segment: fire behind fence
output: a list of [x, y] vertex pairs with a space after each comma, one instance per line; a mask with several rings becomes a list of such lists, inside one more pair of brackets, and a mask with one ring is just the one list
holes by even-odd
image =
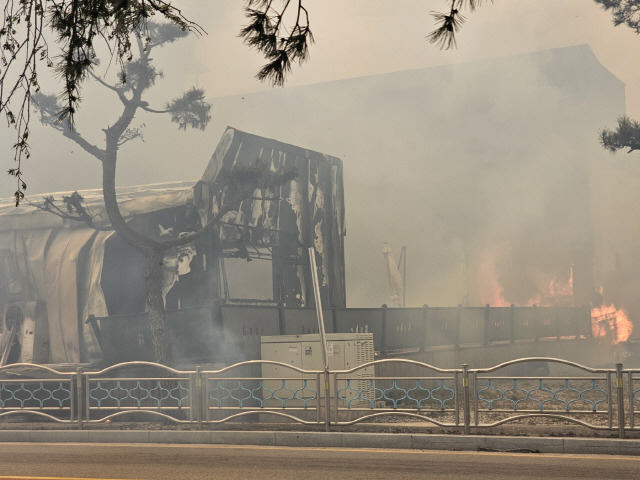
[[[546, 418], [599, 430], [617, 431], [621, 439], [627, 430], [637, 430], [635, 419], [640, 401], [639, 370], [624, 369], [621, 363], [610, 369], [595, 369], [561, 359], [538, 357], [518, 359], [485, 369], [473, 369], [465, 365], [459, 369], [444, 369], [407, 359], [387, 359], [374, 361], [349, 370], [304, 370], [284, 363], [262, 360], [242, 362], [217, 370], [179, 370], [149, 362], [131, 362], [115, 365], [102, 370], [65, 372], [30, 364], [15, 364], [0, 368], [0, 420], [18, 417], [75, 425], [79, 428], [121, 420], [144, 421], [159, 419], [198, 427], [240, 421], [246, 424], [285, 421], [311, 425], [323, 425], [328, 429], [393, 416], [455, 428], [469, 434], [472, 428], [480, 430], [527, 418]], [[518, 373], [545, 362], [557, 364], [563, 376], [523, 376]], [[279, 376], [268, 376], [276, 365]]]

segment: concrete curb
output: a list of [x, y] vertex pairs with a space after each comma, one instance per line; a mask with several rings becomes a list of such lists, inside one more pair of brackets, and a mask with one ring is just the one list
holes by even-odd
[[540, 437], [418, 434], [390, 433], [317, 432], [239, 431], [106, 430], [0, 430], [0, 442], [63, 443], [69, 442], [78, 443], [178, 444], [283, 446], [310, 447], [377, 448], [475, 451], [479, 450], [496, 451], [528, 451], [544, 453], [634, 455], [640, 455], [640, 440], [628, 439], [611, 439]]

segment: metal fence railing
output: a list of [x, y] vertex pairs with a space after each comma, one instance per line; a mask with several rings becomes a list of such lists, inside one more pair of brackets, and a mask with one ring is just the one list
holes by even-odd
[[208, 423], [222, 423], [242, 417], [271, 416], [281, 417], [303, 424], [322, 424], [321, 377], [324, 373], [320, 371], [305, 370], [285, 363], [264, 360], [242, 362], [219, 370], [205, 371], [198, 370], [197, 373], [202, 380], [202, 390], [201, 394], [203, 410], [202, 421]]
[[136, 418], [149, 417], [160, 417], [178, 423], [188, 423], [196, 420], [193, 407], [194, 373], [189, 371], [181, 371], [162, 365], [149, 362], [127, 362], [112, 366], [96, 372], [79, 372], [79, 398], [82, 398], [83, 415], [77, 417], [80, 423], [100, 423], [120, 417], [128, 416]]
[[[348, 370], [332, 372], [333, 384], [332, 396], [333, 410], [332, 425], [348, 425], [392, 414], [431, 422], [440, 426], [456, 426], [460, 424], [459, 388], [460, 370], [450, 369], [442, 369], [417, 361], [402, 359], [385, 359], [367, 363]], [[402, 375], [394, 374], [386, 370], [392, 366], [403, 371]], [[434, 418], [437, 413], [440, 419]], [[445, 413], [447, 418], [442, 418]]]
[[[478, 369], [470, 371], [473, 403], [473, 422], [476, 427], [489, 428], [522, 418], [543, 417], [577, 424], [598, 430], [611, 430], [614, 426], [613, 416], [618, 410], [619, 391], [613, 396], [612, 384], [617, 374], [616, 369], [593, 369], [576, 363], [558, 359], [542, 358], [528, 358], [511, 361], [486, 369]], [[555, 363], [563, 365], [567, 375], [561, 376], [520, 376], [501, 373], [505, 370], [520, 365], [538, 363]]]
[[[126, 362], [97, 371], [61, 371], [43, 365], [15, 364], [0, 368], [0, 422], [17, 416], [83, 427], [118, 420], [147, 421], [155, 419], [202, 427], [229, 422], [260, 423], [279, 421], [334, 427], [376, 421], [391, 416], [460, 429], [467, 434], [511, 422], [543, 420], [575, 424], [596, 430], [609, 430], [624, 438], [626, 431], [640, 430], [636, 417], [640, 412], [640, 369], [624, 369], [621, 363], [610, 369], [596, 369], [561, 359], [537, 357], [516, 359], [490, 368], [473, 369], [466, 365], [459, 369], [442, 369], [425, 363], [404, 359], [384, 359], [363, 364], [348, 370], [307, 370], [285, 363], [263, 360], [246, 361], [215, 370], [179, 370], [151, 362]], [[548, 373], [550, 364], [554, 364], [554, 376]]]
[[631, 430], [640, 430], [640, 426], [636, 425], [636, 415], [640, 413], [638, 410], [638, 405], [640, 402], [640, 386], [638, 383], [640, 371], [639, 369], [629, 369], [623, 371], [627, 376], [626, 390], [627, 394], [628, 416], [628, 428]]
[[0, 420], [20, 415], [26, 412], [35, 417], [60, 423], [72, 423], [77, 417], [78, 410], [77, 406], [78, 392], [77, 384], [79, 377], [78, 372], [61, 372], [46, 366], [27, 364], [10, 364], [0, 368]]

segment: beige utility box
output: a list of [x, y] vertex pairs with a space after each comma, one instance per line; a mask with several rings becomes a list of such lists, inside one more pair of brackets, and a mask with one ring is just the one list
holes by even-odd
[[[316, 378], [279, 365], [263, 364], [262, 373], [264, 379], [263, 392], [266, 406], [281, 405], [279, 398], [290, 398], [284, 406], [315, 406], [317, 398], [324, 398], [321, 375], [319, 387]], [[306, 370], [323, 371], [323, 359], [319, 334], [267, 336], [261, 337], [261, 359], [282, 362]], [[374, 360], [373, 333], [335, 333], [326, 335], [329, 365], [330, 371], [351, 369]], [[354, 407], [369, 404], [369, 400], [375, 398], [374, 383], [371, 379], [374, 375], [374, 366], [369, 366], [340, 378], [349, 378], [349, 386], [346, 379], [338, 380], [337, 389], [344, 403], [351, 402], [349, 406]], [[335, 396], [333, 380], [330, 385], [331, 396]], [[288, 379], [305, 378], [307, 382], [302, 381], [284, 380]]]

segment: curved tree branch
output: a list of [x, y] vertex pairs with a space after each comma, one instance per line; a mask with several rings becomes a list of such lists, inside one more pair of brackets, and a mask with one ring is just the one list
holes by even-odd
[[171, 111], [167, 109], [163, 110], [158, 110], [151, 108], [146, 104], [144, 104], [139, 107], [142, 109], [150, 113], [157, 113], [159, 114], [168, 113]]
[[105, 150], [101, 149], [84, 139], [76, 130], [69, 128], [60, 129], [65, 137], [73, 141], [87, 152], [100, 161], [104, 161], [105, 155]]
[[125, 105], [129, 100], [124, 94], [121, 88], [119, 88], [104, 81], [103, 79], [92, 72], [90, 72], [91, 77], [103, 86], [111, 90], [117, 94], [120, 101]]

